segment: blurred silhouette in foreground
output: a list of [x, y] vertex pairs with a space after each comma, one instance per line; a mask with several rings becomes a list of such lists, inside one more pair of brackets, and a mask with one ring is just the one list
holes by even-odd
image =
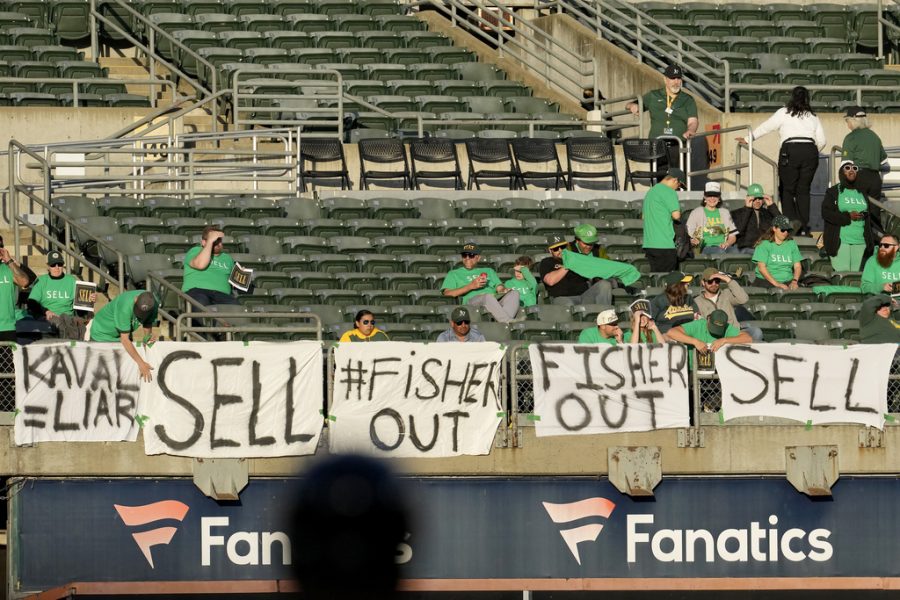
[[352, 455], [342, 455], [327, 458], [310, 469], [300, 481], [300, 488], [291, 516], [291, 534], [294, 570], [305, 598], [312, 600], [327, 599], [382, 600], [394, 597], [398, 577], [397, 550], [407, 531], [407, 507], [399, 480], [383, 463], [371, 458]]

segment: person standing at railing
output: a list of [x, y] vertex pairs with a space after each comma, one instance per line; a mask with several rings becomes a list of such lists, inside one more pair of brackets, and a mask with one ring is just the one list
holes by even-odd
[[[755, 140], [775, 131], [780, 134], [781, 144], [778, 160], [778, 174], [780, 181], [779, 195], [781, 199], [783, 213], [789, 218], [798, 222], [797, 235], [810, 235], [809, 221], [810, 211], [810, 190], [819, 162], [819, 154], [826, 146], [824, 130], [820, 120], [810, 106], [809, 90], [802, 86], [796, 86], [791, 92], [790, 97], [785, 106], [776, 111], [772, 116], [751, 132], [751, 139]], [[739, 142], [746, 143], [746, 138], [738, 137]]]
[[[866, 111], [861, 106], [849, 107], [845, 116], [845, 122], [850, 130], [842, 142], [842, 160], [852, 160], [859, 168], [856, 181], [856, 188], [868, 197], [877, 200], [881, 198], [882, 186], [881, 166], [888, 158], [880, 137], [870, 129]], [[876, 224], [880, 212], [876, 207], [872, 207]]]
[[836, 271], [859, 271], [861, 266], [872, 253], [875, 242], [868, 197], [859, 189], [858, 180], [860, 168], [851, 160], [846, 160], [841, 163], [839, 170], [839, 183], [829, 188], [825, 194], [822, 206], [822, 214], [825, 224], [823, 238], [824, 249], [831, 259], [832, 268]]

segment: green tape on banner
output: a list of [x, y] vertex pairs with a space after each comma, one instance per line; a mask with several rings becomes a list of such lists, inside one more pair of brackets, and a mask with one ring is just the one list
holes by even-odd
[[145, 424], [149, 419], [149, 417], [147, 416], [141, 415], [137, 415], [136, 414], [135, 419], [138, 423], [140, 428], [143, 428]]
[[[141, 343], [146, 346], [147, 346], [152, 337], [152, 336], [150, 333], [143, 338]], [[74, 341], [73, 344], [74, 346]]]
[[807, 430], [811, 430], [813, 426], [813, 424], [811, 420], [809, 420], [806, 422], [805, 429]]
[[528, 414], [527, 416], [526, 414], [526, 419], [532, 421], [540, 421], [541, 419], [542, 418], [538, 415], [532, 414]]
[[505, 351], [506, 347], [506, 345], [505, 344], [501, 344], [500, 343], [499, 348], [501, 351]]
[[18, 348], [17, 344], [13, 343], [11, 343], [10, 346], [10, 348], [14, 351], [18, 350]]
[[336, 422], [336, 416], [334, 415], [330, 415], [329, 414], [328, 419], [334, 422]]
[[497, 417], [504, 417], [506, 416], [506, 412], [505, 411], [501, 411], [496, 414]]
[[323, 409], [319, 409], [318, 414], [322, 415], [323, 417], [324, 415], [324, 411]]
[[725, 419], [723, 410], [721, 408], [719, 412], [718, 410], [719, 423], [722, 424], [726, 423], [725, 422]]
[[13, 412], [14, 412], [14, 417], [21, 413], [20, 409], [16, 408]]
[[250, 343], [248, 340], [244, 340], [243, 343], [244, 346], [247, 347], [251, 344]]
[[893, 422], [896, 420], [894, 416], [889, 414], [884, 414], [885, 421], [892, 422]]
[[76, 342], [75, 340], [71, 340], [70, 343], [70, 347], [74, 347], [76, 346]]

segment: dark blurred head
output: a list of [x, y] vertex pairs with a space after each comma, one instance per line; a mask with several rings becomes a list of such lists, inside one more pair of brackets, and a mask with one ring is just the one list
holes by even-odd
[[791, 90], [790, 97], [786, 104], [787, 111], [792, 116], [802, 116], [806, 114], [810, 114], [815, 115], [815, 112], [811, 109], [810, 102], [810, 95], [808, 89], [802, 86], [797, 86]]
[[350, 455], [328, 457], [309, 470], [301, 480], [290, 523], [294, 570], [305, 597], [311, 600], [379, 600], [392, 597], [398, 580], [397, 549], [408, 529], [407, 507], [398, 479], [384, 464], [372, 458]]

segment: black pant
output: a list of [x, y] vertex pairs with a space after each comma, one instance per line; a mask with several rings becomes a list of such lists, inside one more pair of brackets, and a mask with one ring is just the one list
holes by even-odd
[[[199, 288], [192, 288], [186, 292], [187, 295], [205, 306], [216, 305], [239, 305], [238, 301], [234, 296], [217, 291]], [[192, 323], [196, 327], [202, 326], [202, 321], [199, 319], [192, 319]], [[213, 322], [208, 325], [213, 325], [217, 322]]]
[[802, 142], [789, 142], [782, 145], [780, 150], [778, 172], [780, 180], [779, 194], [781, 199], [783, 214], [789, 218], [800, 222], [799, 228], [808, 228], [810, 207], [810, 188], [818, 166], [819, 158], [818, 149], [814, 143]]
[[644, 252], [650, 263], [651, 272], [672, 272], [678, 269], [679, 262], [677, 253], [675, 249], [657, 249], [645, 248]]
[[[861, 167], [857, 175], [856, 188], [858, 190], [866, 196], [877, 200], [881, 200], [882, 187], [883, 181], [880, 172], [876, 170]], [[881, 209], [873, 204], [869, 203], [869, 211], [871, 215], [872, 225], [879, 230], [883, 230], [883, 226], [881, 220]]]

